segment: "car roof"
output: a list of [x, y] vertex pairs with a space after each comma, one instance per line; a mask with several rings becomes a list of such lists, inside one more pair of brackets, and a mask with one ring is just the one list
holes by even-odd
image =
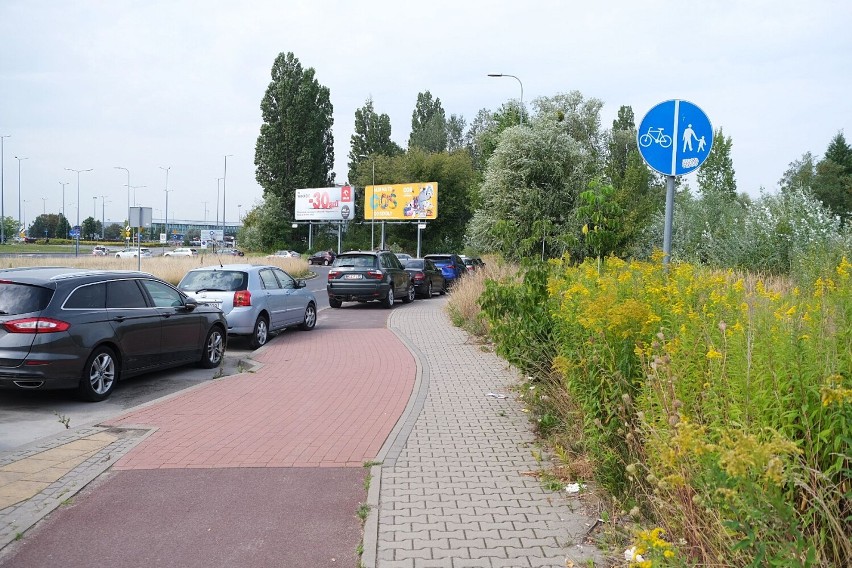
[[67, 267], [21, 267], [19, 268], [0, 269], [0, 280], [11, 279], [23, 282], [35, 283], [51, 281], [59, 281], [84, 277], [102, 277], [109, 278], [135, 276], [140, 277], [152, 277], [152, 274], [143, 272], [126, 270], [102, 270]]
[[196, 268], [190, 271], [208, 271], [213, 270], [217, 271], [222, 270], [239, 270], [246, 271], [254, 269], [269, 268], [276, 268], [281, 269], [281, 268], [273, 265], [265, 264], [237, 263], [227, 264], [219, 265], [219, 264]]

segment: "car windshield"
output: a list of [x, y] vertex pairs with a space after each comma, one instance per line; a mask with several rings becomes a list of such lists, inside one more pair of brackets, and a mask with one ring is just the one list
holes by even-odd
[[405, 268], [418, 269], [424, 269], [424, 261], [421, 259], [411, 259], [406, 261], [405, 262]]
[[43, 310], [49, 302], [52, 296], [52, 290], [38, 286], [6, 282], [0, 284], [0, 315], [15, 315], [34, 312]]
[[211, 291], [232, 291], [247, 290], [248, 274], [241, 271], [215, 270], [195, 270], [186, 274], [179, 284], [180, 289], [188, 292]]
[[375, 255], [352, 255], [338, 256], [334, 263], [334, 266], [339, 267], [374, 267], [376, 259]]

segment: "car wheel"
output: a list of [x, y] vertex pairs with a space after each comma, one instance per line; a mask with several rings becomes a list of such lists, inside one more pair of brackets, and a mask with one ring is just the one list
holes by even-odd
[[250, 344], [253, 349], [261, 347], [267, 343], [269, 335], [269, 326], [267, 318], [262, 315], [257, 318], [252, 335]]
[[300, 329], [304, 331], [309, 331], [315, 328], [317, 317], [316, 308], [313, 303], [309, 303], [305, 310], [304, 319], [303, 323], [300, 325]]
[[331, 308], [341, 308], [342, 304], [342, 301], [337, 299], [329, 298], [329, 304]]
[[96, 402], [106, 399], [112, 392], [119, 377], [119, 373], [114, 351], [107, 347], [99, 347], [92, 352], [86, 363], [79, 385], [79, 395], [83, 400]]
[[323, 262], [324, 267], [329, 265], [329, 262], [326, 258]]
[[392, 284], [388, 291], [387, 297], [383, 300], [382, 305], [386, 308], [392, 308], [394, 305], [394, 301], [395, 301]]
[[433, 294], [433, 290], [431, 281], [429, 281], [427, 286], [427, 290], [425, 296], [425, 298], [431, 298]]
[[223, 359], [225, 350], [225, 339], [221, 327], [215, 326], [209, 332], [205, 341], [202, 355], [199, 363], [199, 367], [207, 369], [214, 368], [220, 365]]
[[406, 304], [413, 302], [416, 296], [416, 291], [413, 282], [409, 282], [408, 288], [405, 296], [402, 301]]

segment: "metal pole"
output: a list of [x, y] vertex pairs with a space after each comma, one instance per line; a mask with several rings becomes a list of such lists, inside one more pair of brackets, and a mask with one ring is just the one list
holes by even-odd
[[[67, 227], [67, 220], [65, 210], [65, 186], [70, 182], [59, 182], [62, 187], [62, 200], [61, 213], [63, 222], [65, 222]], [[66, 239], [68, 234], [66, 229]], [[60, 237], [57, 234], [56, 237]]]
[[375, 224], [374, 219], [374, 210], [372, 201], [374, 201], [375, 197], [375, 157], [373, 157], [372, 164], [373, 191], [373, 195], [371, 197], [370, 209], [371, 213], [371, 250], [375, 250], [374, 243]]
[[220, 181], [224, 178], [217, 178], [217, 197], [215, 209], [216, 209], [216, 225], [218, 228], [219, 224], [219, 213], [220, 191]]
[[227, 167], [227, 158], [234, 155], [224, 155], [224, 172], [222, 180], [222, 202], [223, 206], [222, 213], [223, 246], [224, 246], [225, 242], [226, 218], [226, 189]]
[[[92, 169], [80, 170], [73, 169], [69, 168], [64, 168], [68, 171], [73, 171], [77, 173], [77, 186], [76, 219], [76, 223], [75, 228], [80, 226], [79, 220], [80, 196], [80, 173], [85, 172], [92, 171]], [[79, 229], [75, 238], [75, 256], [79, 256]]]
[[510, 77], [515, 79], [519, 82], [520, 86], [521, 93], [519, 115], [520, 113], [520, 125], [523, 125], [523, 85], [520, 79], [514, 75], [504, 74], [488, 74], [489, 77]]
[[23, 158], [16, 156], [15, 157], [18, 161], [18, 216], [19, 232], [23, 230], [23, 225], [21, 211], [21, 161], [28, 159], [27, 157]]
[[0, 244], [5, 244], [6, 239], [5, 232], [4, 185], [5, 172], [4, 159], [5, 152], [4, 147], [4, 139], [12, 135], [0, 135]]
[[672, 228], [674, 200], [675, 182], [675, 176], [666, 176], [666, 198], [664, 230], [664, 237], [663, 250], [664, 254], [663, 261], [665, 267], [670, 263], [671, 250]]
[[168, 243], [168, 194], [169, 190], [168, 185], [168, 180], [170, 167], [162, 167], [161, 165], [160, 169], [163, 169], [166, 173], [166, 185], [165, 190], [166, 194], [165, 215], [165, 232], [167, 241]]
[[104, 240], [105, 238], [105, 209], [106, 197], [107, 196], [103, 195], [101, 196], [102, 200], [102, 224], [101, 239]]
[[130, 173], [128, 168], [120, 167], [114, 167], [114, 169], [121, 169], [126, 171], [127, 175], [127, 221], [129, 224], [130, 218], [130, 211], [131, 205], [130, 192], [131, 188], [130, 181]]

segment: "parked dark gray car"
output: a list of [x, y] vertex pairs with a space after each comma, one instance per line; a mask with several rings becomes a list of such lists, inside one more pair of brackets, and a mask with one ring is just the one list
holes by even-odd
[[224, 357], [227, 324], [221, 310], [214, 307], [201, 305], [166, 282], [146, 273], [127, 271], [99, 271], [74, 268], [37, 267], [0, 270], [0, 389], [77, 389], [81, 398], [91, 401], [103, 400], [109, 396], [120, 379], [147, 372], [193, 363], [205, 368], [217, 367]]
[[404, 268], [394, 253], [387, 251], [350, 251], [338, 255], [329, 271], [327, 279], [327, 290], [330, 308], [340, 308], [343, 301], [379, 301], [387, 308], [392, 308], [397, 297], [401, 298], [404, 303], [411, 303], [415, 297], [415, 288], [410, 275]]

